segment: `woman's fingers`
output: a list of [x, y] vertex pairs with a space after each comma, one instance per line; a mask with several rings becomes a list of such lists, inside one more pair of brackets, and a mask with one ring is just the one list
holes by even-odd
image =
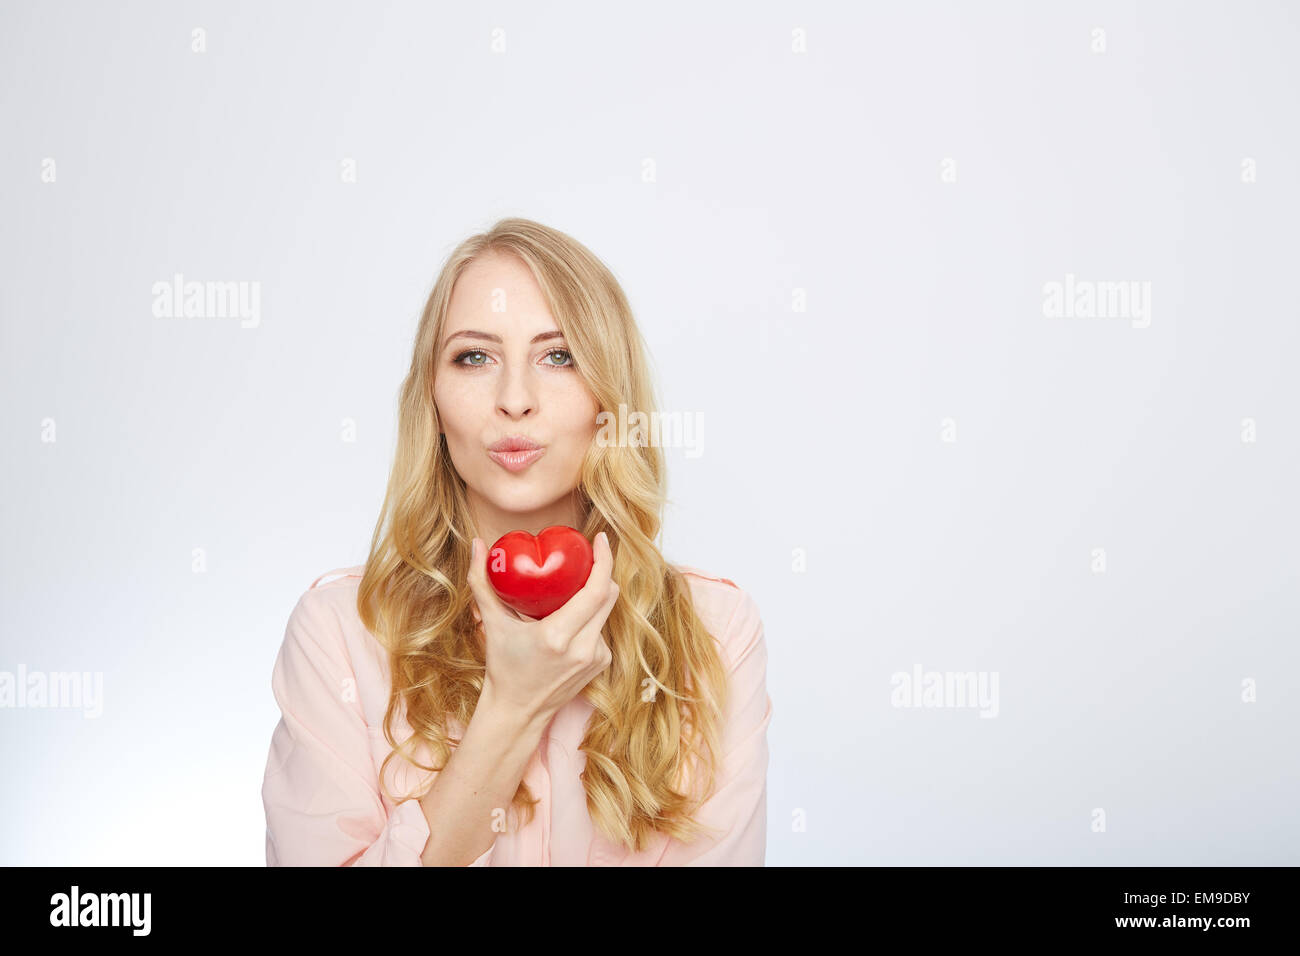
[[609, 595], [592, 618], [582, 630], [575, 639], [576, 643], [576, 649], [585, 656], [592, 657], [597, 652], [599, 644], [604, 643], [603, 630], [609, 615], [618, 598], [619, 590], [617, 583], [611, 582]]
[[498, 619], [509, 615], [510, 610], [500, 599], [487, 578], [485, 547], [482, 541], [476, 537], [472, 539], [472, 553], [469, 570], [467, 577], [476, 606], [476, 617], [481, 623], [483, 615]]

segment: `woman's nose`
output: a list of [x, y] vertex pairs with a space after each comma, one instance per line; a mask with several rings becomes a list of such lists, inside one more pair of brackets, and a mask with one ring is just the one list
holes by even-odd
[[498, 396], [498, 408], [512, 418], [525, 416], [536, 409], [536, 398], [533, 386], [526, 369], [517, 368], [513, 370], [507, 369], [500, 379], [500, 388]]

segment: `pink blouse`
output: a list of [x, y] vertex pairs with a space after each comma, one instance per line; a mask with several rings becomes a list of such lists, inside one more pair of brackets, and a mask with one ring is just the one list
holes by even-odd
[[[267, 824], [266, 850], [268, 866], [418, 866], [431, 831], [417, 797], [395, 806], [379, 788], [378, 770], [390, 750], [381, 730], [391, 687], [386, 650], [362, 624], [355, 606], [363, 566], [329, 571], [314, 581], [294, 606], [272, 673], [272, 689], [283, 716], [273, 731], [262, 791]], [[692, 817], [713, 830], [688, 845], [662, 834], [639, 854], [609, 842], [592, 825], [580, 776], [587, 758], [579, 749], [592, 708], [579, 694], [555, 714], [522, 777], [539, 801], [531, 821], [519, 828], [513, 810], [508, 814], [509, 826], [471, 866], [763, 866], [765, 857], [767, 740], [773, 705], [765, 687], [767, 652], [759, 610], [750, 596], [731, 581], [679, 564], [691, 587], [697, 613], [718, 642], [731, 681], [722, 739], [724, 753], [712, 795]], [[386, 771], [390, 792], [402, 796], [433, 777], [395, 756]], [[402, 742], [413, 733], [400, 712], [394, 719], [394, 736]], [[452, 719], [448, 732], [460, 740], [465, 727]], [[423, 762], [431, 763], [430, 751], [423, 742], [415, 749]]]

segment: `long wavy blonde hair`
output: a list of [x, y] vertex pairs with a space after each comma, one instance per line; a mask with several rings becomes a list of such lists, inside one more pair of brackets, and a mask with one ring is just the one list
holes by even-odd
[[[657, 407], [643, 343], [624, 292], [605, 264], [567, 234], [526, 219], [508, 218], [459, 244], [445, 263], [428, 298], [417, 331], [411, 365], [401, 389], [395, 460], [358, 593], [360, 619], [388, 650], [393, 683], [383, 729], [390, 748], [379, 775], [398, 754], [424, 771], [442, 770], [456, 743], [448, 733], [447, 716], [468, 727], [485, 680], [485, 661], [467, 581], [472, 536], [465, 484], [453, 466], [433, 402], [436, 356], [454, 284], [471, 260], [491, 251], [516, 255], [530, 268], [567, 343], [574, 365], [603, 410], [617, 418], [619, 404], [648, 415]], [[666, 470], [662, 450], [655, 444], [608, 445], [593, 441], [584, 458], [577, 493], [586, 538], [606, 530], [614, 558], [613, 577], [621, 592], [603, 630], [613, 662], [580, 692], [594, 708], [580, 750], [588, 756], [583, 779], [592, 824], [611, 842], [635, 852], [648, 848], [657, 832], [689, 843], [707, 829], [689, 816], [712, 790], [718, 769], [721, 714], [725, 711], [726, 675], [716, 643], [695, 611], [688, 583], [656, 548], [666, 496]], [[522, 780], [511, 802], [517, 816], [524, 809], [530, 822], [537, 801]], [[398, 747], [393, 723], [402, 708], [414, 733]], [[426, 741], [436, 765], [419, 763], [412, 748], [418, 739]]]

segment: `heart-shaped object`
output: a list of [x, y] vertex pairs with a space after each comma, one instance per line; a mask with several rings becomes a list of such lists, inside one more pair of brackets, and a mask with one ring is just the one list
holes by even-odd
[[503, 603], [521, 613], [537, 619], [544, 618], [560, 608], [585, 585], [594, 564], [594, 554], [590, 544], [580, 531], [561, 525], [544, 528], [537, 536], [521, 530], [511, 531], [499, 538], [488, 551], [488, 579]]

